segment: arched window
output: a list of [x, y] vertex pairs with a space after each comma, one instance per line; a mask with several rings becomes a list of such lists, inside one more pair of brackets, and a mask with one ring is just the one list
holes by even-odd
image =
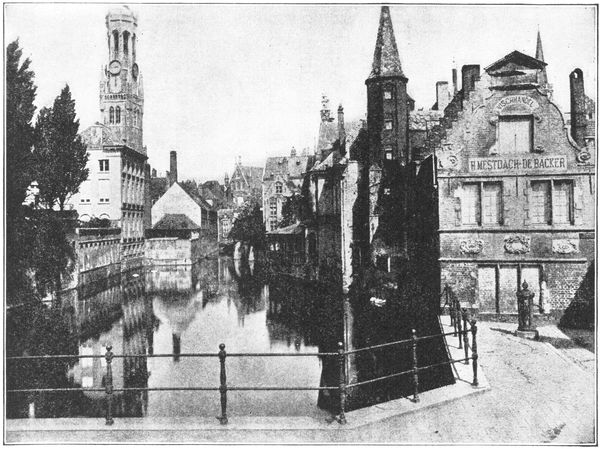
[[117, 123], [117, 124], [121, 122], [121, 110], [120, 106], [117, 106], [116, 109], [116, 118], [115, 123]]
[[117, 30], [114, 30], [113, 33], [113, 51], [116, 57], [119, 51], [119, 34]]
[[134, 60], [136, 56], [136, 36], [137, 35], [133, 34], [132, 39], [132, 56]]
[[111, 106], [109, 109], [109, 123], [112, 124], [114, 123], [114, 108]]
[[127, 31], [126, 30], [123, 34], [123, 51], [125, 56], [128, 56], [129, 48], [129, 39], [130, 33]]

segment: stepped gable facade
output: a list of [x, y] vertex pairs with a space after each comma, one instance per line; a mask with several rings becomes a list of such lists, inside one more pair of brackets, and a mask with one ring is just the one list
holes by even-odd
[[[577, 68], [571, 75], [572, 117], [577, 117], [569, 133], [563, 115], [551, 98], [552, 90], [548, 82], [539, 33], [535, 59], [516, 50], [490, 65], [480, 74], [477, 65], [463, 66], [462, 89], [446, 109], [442, 124], [431, 137], [437, 163], [437, 211], [439, 215], [439, 259], [441, 286], [449, 285], [460, 299], [477, 307], [481, 313], [517, 313], [516, 294], [524, 280], [536, 294], [534, 301], [546, 312], [565, 309], [572, 301], [593, 261], [595, 210], [595, 142], [587, 129], [582, 74]], [[581, 79], [581, 89], [572, 81]]]

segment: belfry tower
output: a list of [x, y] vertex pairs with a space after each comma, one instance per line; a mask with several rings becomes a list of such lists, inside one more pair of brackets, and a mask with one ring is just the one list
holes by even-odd
[[108, 64], [102, 68], [100, 87], [100, 109], [103, 123], [110, 128], [116, 140], [120, 143], [127, 146], [140, 153], [145, 155], [145, 150], [143, 146], [143, 89], [142, 76], [136, 61], [137, 29], [137, 17], [126, 5], [112, 9], [106, 16], [108, 55]]

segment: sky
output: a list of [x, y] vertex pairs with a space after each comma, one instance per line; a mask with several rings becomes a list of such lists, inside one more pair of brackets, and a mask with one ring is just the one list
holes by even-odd
[[[381, 7], [375, 4], [315, 5], [293, 4], [264, 5], [256, 4], [128, 4], [138, 15], [137, 61], [144, 80], [144, 143], [148, 149], [149, 163], [162, 174], [169, 168], [169, 151], [177, 150], [179, 179], [222, 180], [225, 172], [231, 173], [237, 156], [247, 165], [263, 166], [267, 156], [287, 155], [292, 147], [314, 149], [320, 118], [321, 94], [329, 96], [332, 112], [342, 102], [346, 121], [366, 117], [366, 87], [364, 83], [370, 72]], [[569, 6], [415, 5], [391, 5], [390, 10], [404, 74], [409, 78], [408, 93], [415, 99], [417, 108], [430, 108], [435, 101], [435, 81], [450, 81], [454, 61], [459, 72], [463, 64], [480, 64], [482, 69], [515, 49], [535, 57], [536, 33], [540, 29], [549, 81], [554, 87], [554, 99], [563, 112], [569, 109], [568, 75], [576, 66], [583, 70], [586, 93], [596, 100], [597, 72], [596, 9], [590, 5]], [[24, 4], [5, 4], [4, 27], [5, 46], [18, 37], [24, 54], [31, 59], [37, 87], [36, 107], [50, 106], [66, 82], [71, 88], [82, 130], [99, 120], [99, 84], [101, 67], [109, 63], [104, 14], [116, 4]]]

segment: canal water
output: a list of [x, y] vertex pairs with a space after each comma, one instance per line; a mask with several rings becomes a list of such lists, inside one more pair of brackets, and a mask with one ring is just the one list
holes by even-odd
[[[332, 350], [342, 334], [340, 317], [331, 301], [308, 294], [301, 288], [292, 289], [285, 285], [269, 284], [259, 267], [220, 256], [192, 266], [147, 268], [63, 294], [60, 311], [43, 306], [29, 311], [12, 310], [8, 322], [7, 344], [16, 354], [46, 354], [103, 355], [110, 344], [115, 355], [147, 354], [155, 357], [118, 357], [112, 363], [114, 388], [219, 387], [219, 359], [215, 357], [187, 357], [191, 353], [218, 353], [219, 343], [224, 343], [228, 353], [281, 353], [294, 355]], [[106, 362], [102, 357], [53, 361], [17, 361], [9, 363], [8, 376], [9, 388], [83, 388], [78, 392], [12, 394], [8, 402], [8, 417], [104, 416], [105, 393], [93, 389], [104, 389], [106, 380]], [[228, 385], [240, 387], [316, 387], [321, 386], [324, 360], [316, 356], [265, 357], [228, 356], [226, 360]], [[115, 416], [217, 416], [220, 411], [219, 391], [140, 391], [114, 392]], [[276, 416], [281, 415], [326, 416], [330, 414], [318, 407], [318, 391], [228, 391], [228, 411], [230, 415]], [[20, 332], [27, 327], [36, 329], [33, 333]], [[157, 357], [162, 354], [174, 354], [167, 357]]]
[[[311, 354], [336, 351], [338, 342], [345, 341], [349, 350], [411, 338], [411, 327], [417, 327], [420, 336], [440, 333], [436, 315], [422, 312], [423, 295], [415, 295], [411, 301], [399, 300], [378, 308], [363, 298], [345, 299], [316, 285], [268, 275], [260, 266], [220, 256], [189, 266], [142, 268], [61, 294], [60, 306], [38, 305], [11, 309], [7, 315], [7, 355], [73, 355], [59, 360], [12, 360], [7, 363], [6, 379], [7, 389], [78, 389], [74, 391], [10, 393], [7, 398], [7, 417], [14, 418], [89, 416], [103, 417], [106, 409], [106, 362], [103, 356], [110, 345], [115, 356], [112, 363], [114, 395], [113, 408], [115, 417], [168, 416], [197, 416], [216, 417], [221, 413], [219, 391], [151, 391], [160, 388], [218, 387], [220, 379], [219, 344], [226, 344], [227, 385], [238, 387], [304, 387], [337, 386], [339, 370], [337, 357], [316, 356]], [[412, 373], [413, 353], [410, 345], [399, 345], [361, 353], [347, 357], [346, 370], [350, 384], [401, 372], [408, 374], [382, 381], [348, 389], [347, 409], [353, 409], [412, 394], [414, 390]], [[325, 418], [338, 411], [338, 393], [301, 390], [281, 391], [258, 390], [254, 391], [229, 391], [227, 404], [229, 416], [311, 416]], [[423, 341], [418, 348], [419, 366], [427, 366], [448, 360], [442, 337]], [[455, 382], [450, 367], [446, 364], [419, 373], [420, 391]], [[292, 356], [243, 356], [250, 353], [288, 354]], [[191, 357], [192, 353], [211, 353], [212, 357]], [[80, 358], [76, 356], [100, 356], [96, 358]]]

